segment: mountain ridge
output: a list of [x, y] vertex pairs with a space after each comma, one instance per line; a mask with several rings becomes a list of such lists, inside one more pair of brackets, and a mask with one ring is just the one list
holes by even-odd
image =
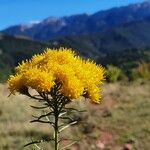
[[114, 27], [117, 27], [124, 24], [129, 22], [142, 20], [145, 18], [150, 16], [150, 2], [146, 2], [135, 4], [131, 4], [127, 6], [117, 7], [106, 10], [99, 11], [95, 13], [90, 15], [85, 13], [76, 15], [60, 17], [49, 17], [38, 23], [30, 25], [18, 25], [10, 27], [2, 31], [2, 32], [7, 33], [11, 35], [21, 35], [28, 36], [34, 39], [41, 40], [47, 40], [55, 38], [63, 37], [69, 35], [77, 35], [81, 34], [90, 33], [102, 32], [110, 29]]

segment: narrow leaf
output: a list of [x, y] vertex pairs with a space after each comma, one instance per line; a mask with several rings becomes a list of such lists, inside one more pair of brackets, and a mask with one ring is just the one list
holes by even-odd
[[44, 141], [42, 140], [38, 140], [40, 141], [33, 141], [24, 145], [24, 147], [26, 147], [30, 145], [41, 143]]
[[68, 112], [62, 112], [64, 113], [60, 113], [59, 116], [60, 117], [66, 114]]
[[71, 146], [76, 143], [78, 142], [76, 141], [75, 141], [71, 143], [66, 146], [65, 146], [59, 150], [63, 150]]
[[59, 130], [59, 134], [61, 132], [72, 125], [77, 123], [77, 121], [73, 121], [75, 122], [72, 122], [67, 125], [63, 127]]
[[48, 106], [39, 107], [30, 105], [30, 107], [34, 108], [35, 109], [41, 109], [48, 108]]
[[53, 125], [54, 123], [49, 121], [37, 120], [33, 120], [29, 122], [31, 123], [35, 122], [42, 123], [48, 123]]
[[28, 143], [25, 145], [23, 146], [26, 147], [30, 145], [31, 145], [35, 144], [33, 145], [45, 142], [54, 141], [54, 139], [49, 139], [47, 140], [41, 140], [33, 141], [29, 143]]

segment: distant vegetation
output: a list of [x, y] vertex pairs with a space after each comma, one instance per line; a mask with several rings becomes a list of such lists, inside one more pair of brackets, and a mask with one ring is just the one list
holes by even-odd
[[139, 63], [135, 68], [130, 68], [126, 73], [124, 69], [123, 71], [122, 69], [112, 65], [108, 65], [106, 68], [106, 80], [109, 82], [113, 82], [121, 80], [128, 81], [134, 81], [138, 79], [149, 80], [150, 78], [150, 63], [149, 63], [141, 62], [143, 63]]
[[130, 75], [129, 76], [131, 80], [135, 80], [139, 78], [146, 79], [144, 80], [149, 80], [150, 78], [150, 64], [146, 63], [140, 63], [136, 68], [132, 69]]
[[[110, 70], [114, 69], [107, 65], [111, 65], [118, 68], [121, 72], [122, 75], [127, 77], [130, 80], [141, 77], [142, 78], [146, 78], [148, 79], [150, 67], [149, 68], [150, 60], [150, 49], [146, 48], [140, 49], [130, 49], [114, 51], [106, 51], [102, 50], [96, 51], [96, 48], [93, 47], [86, 49], [87, 46], [81, 45], [85, 42], [78, 43], [78, 45], [75, 41], [76, 44], [75, 49], [74, 45], [71, 41], [70, 44], [68, 42], [60, 44], [56, 44], [52, 41], [48, 42], [44, 42], [34, 41], [33, 40], [20, 37], [14, 37], [2, 34], [0, 36], [0, 80], [5, 80], [10, 72], [13, 72], [14, 67], [20, 62], [23, 60], [30, 58], [33, 54], [38, 53], [40, 53], [44, 48], [49, 47], [56, 47], [63, 46], [72, 47], [76, 50], [76, 52], [86, 58], [90, 58], [95, 60], [96, 62], [101, 64]], [[113, 80], [118, 80], [118, 77], [115, 77], [115, 79], [109, 79], [110, 81]], [[138, 65], [141, 64], [139, 69], [136, 69], [140, 66]], [[119, 76], [119, 78], [123, 78], [120, 75]]]
[[119, 79], [121, 76], [122, 70], [117, 67], [116, 67], [112, 65], [108, 65], [106, 69], [106, 77], [107, 81], [111, 82], [115, 82], [115, 81], [119, 80]]
[[2, 34], [0, 34], [0, 80], [2, 80], [6, 79], [9, 73], [13, 71], [14, 66], [15, 66], [20, 62], [23, 60], [30, 58], [33, 54], [41, 52], [44, 48], [49, 47], [50, 47], [50, 44], [42, 43], [43, 42], [34, 41], [30, 39], [26, 39], [21, 37], [14, 37]]

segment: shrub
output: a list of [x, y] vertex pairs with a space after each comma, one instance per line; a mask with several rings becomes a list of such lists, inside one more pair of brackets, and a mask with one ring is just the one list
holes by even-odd
[[138, 68], [137, 69], [139, 76], [144, 79], [150, 79], [150, 65], [146, 63], [142, 62], [144, 63], [139, 64]]
[[140, 63], [137, 68], [132, 69], [130, 75], [130, 80], [137, 80], [138, 78], [147, 79], [145, 80], [150, 79], [150, 65], [146, 63], [142, 62], [144, 63]]
[[138, 79], [139, 78], [139, 74], [135, 68], [133, 69], [129, 72], [129, 79], [130, 81], [134, 81]]
[[106, 78], [108, 82], [114, 82], [118, 80], [120, 79], [118, 78], [120, 78], [122, 73], [121, 69], [117, 67], [112, 65], [108, 65], [107, 67], [106, 74]]

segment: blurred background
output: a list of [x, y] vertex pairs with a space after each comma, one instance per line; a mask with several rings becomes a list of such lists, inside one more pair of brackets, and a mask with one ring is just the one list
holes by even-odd
[[[149, 150], [150, 144], [150, 1], [140, 0], [74, 0], [70, 1], [66, 0], [12, 0], [0, 0], [0, 98], [0, 150], [23, 150], [22, 146], [26, 143], [30, 141], [31, 137], [38, 138], [48, 138], [52, 134], [48, 126], [40, 126], [36, 124], [30, 124], [29, 121], [34, 111], [28, 106], [35, 103], [25, 97], [20, 95], [8, 97], [9, 91], [6, 82], [8, 76], [14, 72], [14, 67], [23, 60], [30, 58], [34, 54], [40, 53], [46, 48], [68, 47], [73, 49], [84, 58], [89, 58], [95, 60], [97, 64], [102, 64], [106, 69], [106, 80], [103, 86], [103, 93], [101, 105], [95, 105], [83, 102], [78, 102], [73, 105], [82, 107], [88, 111], [78, 118], [81, 122], [64, 133], [65, 136], [80, 138], [80, 142], [72, 146], [71, 150], [136, 150]], [[42, 146], [46, 149], [53, 149], [49, 143]], [[29, 150], [37, 148], [34, 147], [28, 147]]]

